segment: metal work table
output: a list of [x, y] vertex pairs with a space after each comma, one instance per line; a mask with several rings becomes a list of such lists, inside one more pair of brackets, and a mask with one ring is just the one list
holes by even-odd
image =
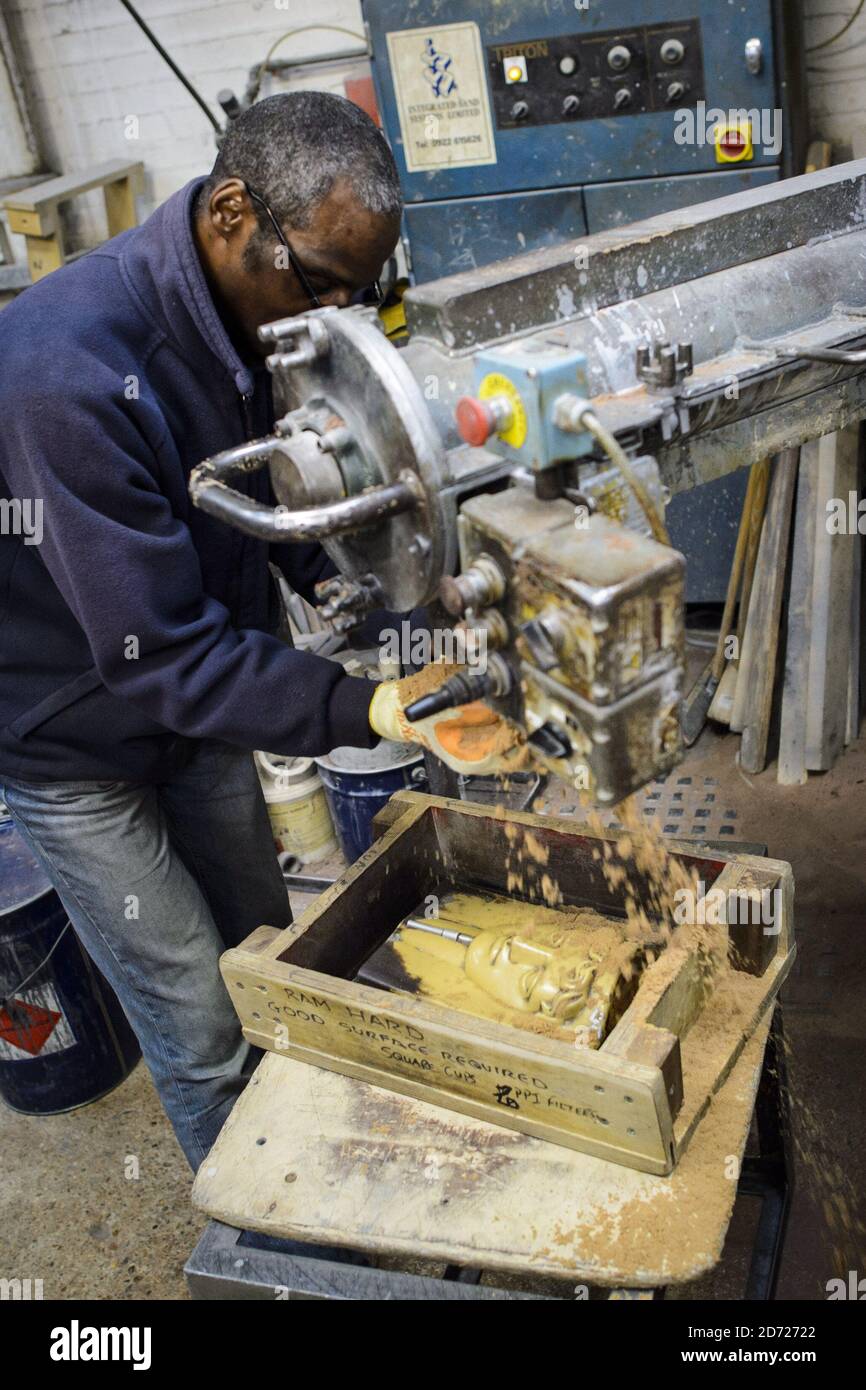
[[[671, 1179], [652, 1177], [272, 1054], [263, 1060], [196, 1179], [193, 1200], [214, 1219], [185, 1269], [191, 1291], [198, 1298], [436, 1299], [549, 1297], [478, 1284], [480, 1274], [562, 1278], [562, 1298], [574, 1298], [576, 1284], [610, 1291], [607, 1297], [657, 1298], [665, 1287], [692, 1282], [719, 1264], [737, 1193], [763, 1199], [745, 1298], [772, 1298], [789, 1196], [781, 1038], [778, 1009], [774, 1023], [764, 1022], [748, 1044]], [[445, 1266], [437, 1278], [392, 1267], [401, 1261]], [[761, 1157], [743, 1159], [754, 1110]], [[731, 1155], [742, 1161], [739, 1184], [731, 1176]]]

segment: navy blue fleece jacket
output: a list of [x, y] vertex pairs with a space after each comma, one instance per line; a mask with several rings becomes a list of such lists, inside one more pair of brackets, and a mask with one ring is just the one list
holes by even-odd
[[[35, 284], [0, 314], [0, 774], [19, 780], [115, 779], [162, 780], [184, 761], [192, 740], [211, 738], [278, 753], [316, 755], [342, 744], [371, 746], [376, 740], [368, 725], [369, 682], [345, 676], [339, 664], [288, 648], [275, 638], [268, 547], [193, 509], [186, 490], [191, 469], [207, 455], [267, 432], [273, 422], [268, 372], [240, 359], [217, 313], [196, 253], [190, 220], [196, 180], [174, 195], [142, 225]], [[317, 579], [332, 571], [320, 546], [270, 547], [291, 585], [308, 598]], [[245, 489], [260, 500], [271, 500], [267, 471], [248, 476]], [[39, 520], [43, 534], [23, 535], [19, 519]]]

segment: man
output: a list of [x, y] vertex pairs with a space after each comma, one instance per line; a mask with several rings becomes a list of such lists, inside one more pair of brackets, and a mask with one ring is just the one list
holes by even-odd
[[[0, 498], [6, 523], [0, 541], [0, 790], [17, 824], [48, 872], [81, 939], [124, 1005], [179, 1141], [194, 1168], [203, 1159], [254, 1064], [219, 976], [218, 956], [264, 921], [281, 928], [291, 919], [250, 750], [314, 756], [340, 745], [372, 746], [380, 734], [419, 738], [438, 749], [435, 727], [413, 731], [399, 721], [399, 695], [389, 690], [383, 717], [370, 725], [371, 683], [345, 675], [341, 665], [288, 648], [271, 635], [273, 621], [267, 547], [192, 508], [186, 487], [191, 469], [208, 455], [270, 431], [274, 414], [257, 326], [322, 304], [343, 307], [375, 281], [397, 241], [401, 204], [394, 159], [378, 129], [357, 107], [335, 96], [308, 92], [261, 101], [228, 128], [212, 174], [179, 190], [142, 225], [40, 281], [2, 313]], [[319, 546], [271, 547], [290, 584], [306, 598], [329, 567]], [[248, 478], [249, 495], [272, 501], [266, 472]], [[459, 716], [449, 738], [453, 765], [460, 765]]]

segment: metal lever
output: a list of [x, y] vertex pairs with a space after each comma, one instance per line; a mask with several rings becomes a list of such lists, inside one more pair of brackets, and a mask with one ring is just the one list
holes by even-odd
[[748, 351], [771, 354], [780, 359], [797, 359], [846, 365], [861, 365], [866, 363], [866, 348], [852, 350], [828, 347], [813, 347], [796, 343], [783, 346], [758, 342], [754, 340], [744, 338], [739, 341], [739, 346]]
[[866, 349], [849, 350], [830, 348], [812, 348], [804, 346], [793, 345], [787, 348], [775, 348], [776, 356], [784, 358], [801, 358], [805, 360], [809, 360], [850, 365], [858, 365], [866, 363]]
[[[738, 346], [750, 351], [768, 353], [780, 358], [791, 359], [795, 358], [846, 365], [862, 365], [866, 360], [866, 349], [849, 349], [828, 347], [824, 348], [808, 346], [794, 343], [783, 346], [779, 344], [761, 342], [753, 339], [743, 338], [738, 341]], [[855, 321], [866, 319], [866, 306], [852, 305], [838, 302], [833, 305], [833, 317], [850, 319]]]
[[273, 507], [249, 497], [229, 486], [227, 480], [262, 468], [281, 441], [273, 436], [223, 451], [197, 465], [190, 475], [189, 491], [194, 505], [208, 514], [254, 537], [275, 542], [310, 542], [364, 529], [392, 515], [412, 510], [424, 499], [420, 483], [412, 471], [402, 470], [396, 483], [372, 488], [356, 496], [323, 505], [294, 510], [283, 507]]
[[509, 693], [513, 683], [512, 671], [501, 656], [494, 654], [488, 658], [486, 671], [459, 671], [434, 691], [421, 696], [404, 709], [408, 722], [413, 723], [450, 708], [456, 708], [483, 698], [488, 695], [500, 699]]

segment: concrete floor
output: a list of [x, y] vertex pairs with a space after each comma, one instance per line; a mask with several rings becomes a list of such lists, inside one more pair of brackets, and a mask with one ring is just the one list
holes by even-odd
[[[778, 1296], [800, 1300], [824, 1299], [827, 1281], [842, 1269], [866, 1274], [866, 1138], [862, 1100], [866, 1078], [866, 950], [864, 939], [866, 860], [866, 742], [860, 740], [828, 775], [815, 776], [802, 788], [779, 788], [774, 769], [747, 779], [734, 764], [739, 739], [706, 731], [677, 775], [714, 778], [726, 804], [737, 810], [737, 839], [766, 841], [770, 854], [794, 864], [799, 961], [783, 993], [796, 1136], [812, 1160], [797, 1162], [797, 1183]], [[3, 1155], [0, 1195], [0, 1276], [42, 1278], [45, 1298], [186, 1298], [182, 1269], [204, 1223], [189, 1203], [190, 1176], [141, 1064], [122, 1086], [98, 1103], [68, 1115], [43, 1120], [17, 1115], [0, 1106], [0, 1149]], [[740, 1297], [754, 1214], [746, 1206], [736, 1214], [724, 1265], [690, 1293], [704, 1299]], [[847, 1229], [829, 1229], [823, 1213], [831, 1196], [841, 1191], [848, 1205]], [[138, 1157], [139, 1178], [124, 1176], [128, 1155]]]

